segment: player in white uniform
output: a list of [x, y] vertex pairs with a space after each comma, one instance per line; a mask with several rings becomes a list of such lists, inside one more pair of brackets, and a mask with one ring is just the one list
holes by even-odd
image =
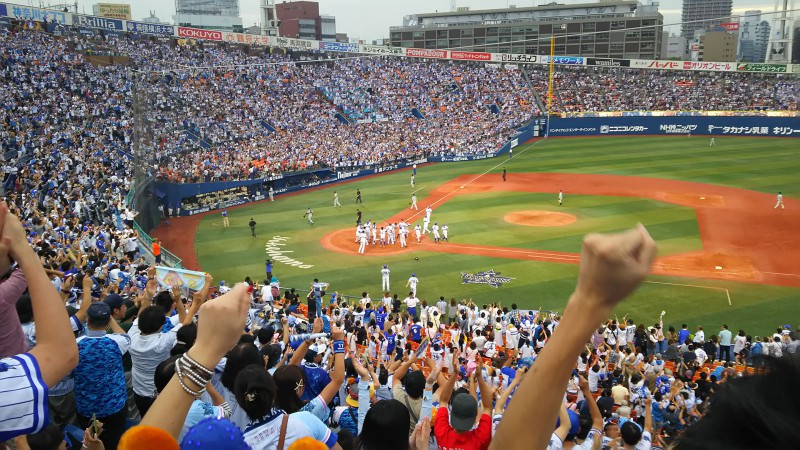
[[310, 208], [309, 207], [304, 217], [306, 217], [310, 225], [314, 223], [312, 219], [313, 215], [313, 210]]
[[336, 207], [341, 207], [341, 205], [339, 201], [339, 197], [337, 192], [335, 191], [334, 190], [334, 195], [333, 206]]
[[442, 237], [443, 241], [448, 242], [448, 235], [449, 227], [445, 224], [443, 224], [441, 228], [442, 232]]
[[379, 244], [382, 248], [386, 245], [386, 228], [384, 227], [380, 227], [379, 236], [380, 237]]
[[558, 196], [558, 206], [562, 206], [563, 200], [563, 193], [560, 189]]
[[387, 237], [387, 244], [392, 245], [396, 244], [395, 243], [395, 225], [391, 223], [387, 225], [387, 231], [386, 229]]
[[436, 222], [434, 222], [434, 224], [432, 228], [432, 230], [434, 238], [434, 242], [437, 243], [440, 241], [440, 236], [438, 223]]
[[417, 198], [415, 194], [412, 194], [411, 199], [411, 205], [410, 209], [417, 210], [419, 209], [417, 205]]
[[362, 230], [361, 229], [359, 243], [360, 241], [358, 253], [364, 254], [368, 239], [366, 230]]
[[410, 287], [411, 291], [412, 292], [413, 292], [415, 298], [417, 295], [417, 285], [419, 281], [417, 277], [416, 278], [415, 273], [412, 273], [412, 275], [408, 280], [406, 287]]
[[429, 221], [430, 220], [432, 212], [432, 208], [429, 206], [427, 206], [425, 210], [426, 217]]
[[774, 208], [775, 209], [777, 209], [779, 206], [781, 209], [785, 209], [783, 201], [783, 197], [781, 192], [779, 192], [777, 196], [777, 202]]
[[713, 136], [710, 141], [709, 147], [715, 147], [715, 139]]
[[407, 229], [403, 221], [400, 223], [399, 236], [401, 249], [407, 247], [407, 240], [406, 242], [407, 235]]
[[415, 176], [412, 172], [412, 174], [410, 178], [410, 182], [411, 188], [414, 188], [415, 186]]
[[414, 228], [417, 240], [417, 243], [420, 243], [421, 239], [422, 230], [418, 222]]
[[390, 291], [390, 269], [388, 269], [388, 265], [383, 265], [383, 267], [381, 271], [382, 279], [382, 290], [386, 292]]
[[377, 223], [376, 223], [372, 225], [371, 233], [372, 231], [372, 243], [374, 246], [377, 242], [378, 230]]
[[427, 216], [426, 215], [423, 219], [423, 228], [422, 232], [425, 233], [430, 233], [429, 227], [430, 221], [429, 217]]

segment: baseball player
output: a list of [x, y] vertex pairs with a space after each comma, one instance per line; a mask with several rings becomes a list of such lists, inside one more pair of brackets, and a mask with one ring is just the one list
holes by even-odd
[[334, 192], [333, 207], [341, 207], [338, 194], [335, 190]]
[[363, 201], [362, 201], [360, 189], [357, 189], [357, 194], [356, 203], [360, 203], [363, 204]]
[[226, 228], [230, 227], [229, 222], [228, 214], [226, 209], [223, 209], [221, 214], [223, 219], [223, 226]]
[[312, 221], [313, 214], [313, 210], [310, 208], [308, 208], [306, 214], [303, 216], [308, 219], [309, 224], [314, 224], [313, 219]]
[[388, 269], [388, 265], [384, 264], [382, 270], [381, 269], [382, 281], [382, 289], [386, 292], [390, 291], [390, 269]]
[[429, 217], [427, 216], [426, 215], [423, 219], [423, 227], [422, 232], [425, 233], [430, 233], [429, 227], [430, 221]]
[[367, 244], [368, 237], [367, 239], [367, 234], [366, 230], [361, 230], [359, 240], [359, 246], [358, 253], [363, 254], [365, 253], [365, 249]]
[[432, 208], [429, 206], [427, 206], [425, 210], [426, 217], [429, 221], [430, 220], [432, 212]]
[[357, 225], [361, 225], [362, 217], [362, 213], [359, 208], [358, 210], [357, 208], [357, 216], [356, 223]]
[[435, 244], [440, 242], [440, 238], [439, 227], [437, 222], [434, 222], [432, 229]]
[[422, 229], [418, 222], [414, 228], [415, 232], [417, 241], [417, 243], [420, 243], [421, 239]]
[[272, 186], [270, 186], [268, 193], [269, 198], [271, 199], [269, 200], [274, 202], [274, 190]]
[[448, 233], [449, 227], [445, 224], [443, 224], [441, 228], [442, 232], [442, 237], [443, 241], [448, 242]]
[[502, 171], [502, 179], [504, 183], [506, 181], [507, 171], [505, 167], [504, 167]]
[[412, 174], [410, 178], [410, 182], [411, 188], [414, 188], [415, 186], [415, 176], [412, 172]]
[[395, 228], [396, 228], [395, 224], [389, 223], [387, 226], [386, 235], [387, 233], [387, 244], [392, 245], [396, 244], [395, 243]]
[[777, 209], [779, 206], [781, 209], [785, 209], [783, 201], [783, 197], [781, 192], [780, 191], [777, 195], [777, 202], [774, 208], [775, 209]]
[[419, 209], [417, 205], [417, 198], [415, 194], [412, 194], [411, 199], [411, 205], [410, 209], [417, 210]]
[[407, 247], [407, 243], [406, 239], [407, 235], [407, 229], [403, 226], [404, 222], [401, 222], [399, 232], [400, 245], [402, 249], [403, 248]]
[[379, 234], [379, 239], [380, 237], [379, 244], [383, 248], [386, 244], [386, 235], [387, 231], [385, 227], [380, 227]]
[[709, 147], [715, 147], [715, 139], [713, 136], [710, 141]]
[[358, 243], [359, 243], [362, 230], [362, 226], [359, 224], [356, 229], [355, 242]]
[[560, 189], [558, 195], [558, 206], [561, 207], [563, 203], [563, 193]]
[[373, 223], [371, 227], [372, 239], [372, 245], [375, 245], [377, 242], [378, 230], [377, 223]]
[[408, 280], [406, 287], [410, 287], [411, 291], [414, 295], [415, 298], [417, 294], [417, 285], [419, 281], [417, 277], [416, 277], [414, 272]]

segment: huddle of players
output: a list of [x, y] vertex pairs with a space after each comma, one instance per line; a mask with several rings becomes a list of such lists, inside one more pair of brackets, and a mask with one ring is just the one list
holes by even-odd
[[[401, 248], [407, 247], [407, 240], [410, 233], [410, 224], [402, 220], [397, 223], [390, 223], [385, 226], [379, 227], [377, 223], [370, 220], [363, 224], [359, 220], [357, 224], [355, 242], [359, 244], [358, 253], [365, 253], [366, 245], [378, 245], [381, 247], [388, 245], [395, 245], [397, 239], [399, 239]], [[417, 243], [421, 242], [422, 233], [432, 233], [434, 238], [434, 242], [448, 241], [448, 237], [449, 227], [444, 224], [440, 227], [435, 221], [430, 230], [429, 227], [432, 209], [428, 207], [423, 221], [424, 227], [417, 223], [414, 228]]]

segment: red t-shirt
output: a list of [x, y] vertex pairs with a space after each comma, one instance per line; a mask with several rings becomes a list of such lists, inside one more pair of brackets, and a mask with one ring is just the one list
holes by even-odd
[[483, 414], [480, 418], [477, 428], [467, 432], [459, 433], [449, 424], [449, 413], [447, 407], [441, 407], [437, 410], [434, 427], [434, 432], [439, 450], [487, 450], [491, 441], [491, 420], [489, 414]]

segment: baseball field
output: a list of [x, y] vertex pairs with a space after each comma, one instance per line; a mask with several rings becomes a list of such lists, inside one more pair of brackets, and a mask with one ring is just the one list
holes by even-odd
[[[166, 247], [182, 257], [187, 268], [199, 268], [231, 284], [248, 276], [263, 282], [265, 261], [269, 256], [282, 286], [306, 289], [314, 277], [331, 284], [331, 291], [354, 297], [367, 290], [373, 298], [382, 296], [380, 268], [387, 263], [391, 271], [391, 291], [406, 297], [406, 282], [413, 272], [420, 280], [418, 296], [431, 301], [441, 296], [472, 299], [478, 304], [496, 302], [561, 311], [575, 285], [582, 236], [590, 232], [617, 232], [642, 222], [659, 244], [659, 258], [648, 281], [616, 311], [619, 317], [627, 315], [638, 321], [654, 322], [663, 309], [668, 324], [701, 324], [713, 332], [723, 323], [755, 335], [766, 334], [782, 323], [795, 323], [800, 309], [800, 219], [797, 143], [794, 139], [717, 138], [715, 147], [709, 147], [709, 138], [680, 136], [664, 138], [648, 137], [547, 139], [516, 146], [513, 159], [499, 158], [470, 162], [419, 165], [413, 189], [410, 184], [411, 169], [354, 180], [229, 210], [231, 227], [224, 229], [219, 212], [173, 220], [154, 231]], [[355, 228], [356, 210], [361, 209], [363, 221], [398, 222], [403, 219], [412, 224], [408, 248], [368, 246], [364, 255], [356, 254]], [[417, 244], [412, 225], [421, 222], [427, 205], [433, 209], [431, 222], [449, 226], [449, 242], [435, 243], [429, 233]], [[786, 209], [775, 209], [777, 191], [783, 191]], [[412, 192], [417, 196], [419, 211], [409, 209]], [[255, 219], [257, 238], [251, 237], [248, 221]], [[333, 208], [334, 191], [338, 191], [342, 208]], [[313, 225], [303, 217], [309, 207], [313, 209]], [[362, 192], [363, 204], [355, 204], [357, 187]], [[564, 193], [563, 207], [558, 205], [558, 190]], [[500, 177], [503, 168], [507, 170], [506, 182]]]

